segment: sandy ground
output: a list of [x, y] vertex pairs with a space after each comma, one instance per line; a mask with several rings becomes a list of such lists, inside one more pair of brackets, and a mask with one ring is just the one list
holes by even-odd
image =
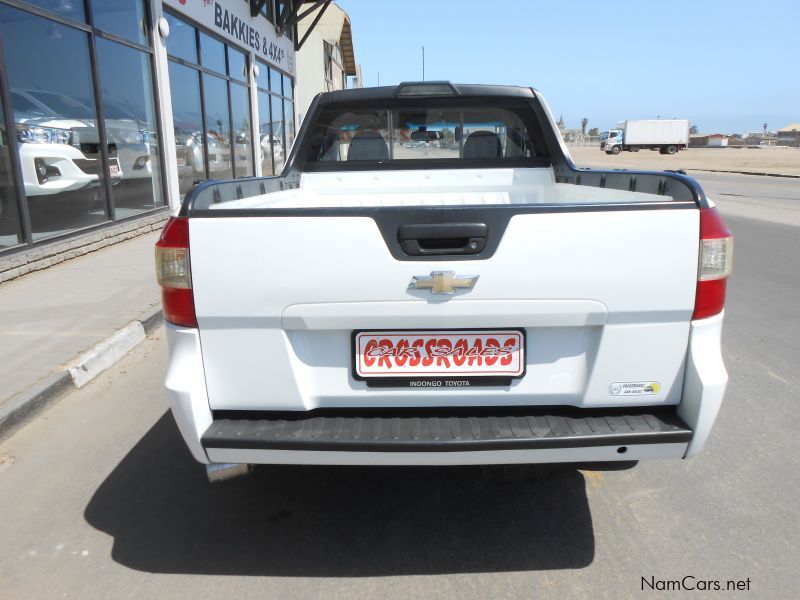
[[737, 149], [731, 148], [718, 149], [692, 148], [673, 155], [662, 155], [655, 151], [624, 152], [616, 156], [604, 154], [597, 146], [570, 146], [569, 150], [577, 166], [663, 170], [667, 169], [736, 171], [750, 173], [762, 173], [800, 176], [800, 149], [788, 148]]

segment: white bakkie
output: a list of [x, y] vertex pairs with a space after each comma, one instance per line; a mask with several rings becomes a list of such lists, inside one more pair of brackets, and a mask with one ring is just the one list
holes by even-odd
[[442, 465], [612, 461], [695, 456], [706, 443], [728, 382], [719, 350], [726, 282], [731, 270], [732, 237], [697, 182], [680, 174], [576, 169], [541, 97], [535, 89], [428, 82], [321, 94], [313, 103], [280, 177], [203, 182], [194, 188], [165, 228], [155, 253], [171, 355], [166, 381], [176, 422], [194, 458], [219, 472], [253, 463], [380, 465]]

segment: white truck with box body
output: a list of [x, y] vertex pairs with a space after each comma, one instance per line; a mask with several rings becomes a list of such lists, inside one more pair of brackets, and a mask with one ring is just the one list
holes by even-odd
[[608, 154], [616, 155], [623, 151], [637, 152], [642, 149], [658, 150], [662, 154], [673, 154], [688, 147], [690, 125], [688, 120], [668, 119], [657, 119], [655, 120], [629, 120], [618, 122], [616, 128], [602, 133], [600, 139], [601, 149]]
[[324, 93], [314, 99], [281, 176], [201, 182], [188, 193], [179, 212], [167, 224], [155, 250], [170, 352], [166, 381], [176, 422], [193, 456], [217, 475], [243, 470], [248, 464], [441, 465], [624, 461], [695, 456], [706, 443], [728, 382], [719, 347], [726, 282], [731, 267], [732, 239], [719, 214], [693, 179], [671, 172], [601, 171], [575, 168], [541, 96], [532, 88], [425, 83]]

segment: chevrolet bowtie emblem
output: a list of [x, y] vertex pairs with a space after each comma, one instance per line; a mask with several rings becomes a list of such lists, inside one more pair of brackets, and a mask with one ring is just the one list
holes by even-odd
[[428, 289], [434, 294], [446, 294], [453, 295], [456, 289], [469, 289], [473, 288], [479, 276], [462, 276], [456, 277], [453, 271], [433, 271], [430, 275], [424, 276], [413, 276], [407, 289]]

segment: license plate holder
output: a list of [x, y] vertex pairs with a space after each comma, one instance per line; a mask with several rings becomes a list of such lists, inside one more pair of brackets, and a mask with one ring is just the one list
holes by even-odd
[[380, 330], [357, 330], [352, 333], [352, 374], [355, 380], [366, 382], [369, 387], [403, 387], [429, 389], [481, 386], [510, 386], [513, 379], [525, 377], [526, 332], [520, 328], [499, 328], [493, 329]]

